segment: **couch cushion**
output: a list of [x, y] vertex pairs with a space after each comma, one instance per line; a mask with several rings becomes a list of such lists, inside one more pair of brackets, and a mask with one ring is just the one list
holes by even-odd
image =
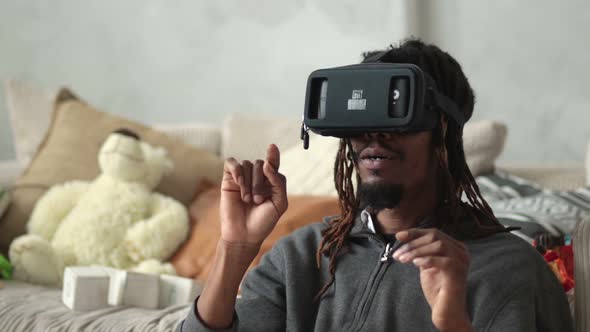
[[479, 121], [472, 121], [465, 124], [463, 134], [463, 141], [465, 154], [467, 163], [471, 171], [474, 176], [491, 173], [495, 168], [495, 162], [503, 150], [507, 134], [507, 127], [504, 123], [488, 120], [481, 120]]
[[222, 148], [221, 150], [223, 158], [233, 157], [239, 160], [250, 159], [248, 160], [263, 159], [267, 148], [269, 144], [274, 143], [283, 151], [301, 142], [300, 140], [301, 120], [296, 118], [284, 117], [255, 113], [232, 113], [226, 118], [222, 127]]
[[8, 192], [6, 188], [3, 188], [0, 184], [0, 218], [3, 216], [9, 205], [11, 201], [11, 196], [9, 190]]
[[556, 236], [572, 235], [579, 222], [586, 218], [590, 217], [590, 188], [578, 188], [580, 189], [569, 191], [544, 191], [533, 195], [489, 202], [490, 206], [501, 223], [507, 226], [515, 226], [523, 228], [515, 233], [529, 241], [533, 240], [535, 236], [544, 233], [549, 233]]
[[586, 155], [585, 166], [586, 171], [585, 173], [586, 181], [586, 185], [590, 187], [590, 139], [588, 142]]
[[[291, 195], [321, 195], [338, 196], [335, 187], [333, 174], [334, 170], [334, 163], [340, 142], [339, 138], [321, 136], [312, 133], [310, 136], [310, 144], [308, 150], [304, 150], [302, 145], [298, 145], [284, 151], [281, 156], [281, 166], [280, 171], [287, 177], [287, 192]], [[356, 180], [356, 175], [353, 175], [352, 179]]]
[[64, 89], [59, 93], [52, 118], [52, 123], [46, 136], [30, 164], [21, 177], [16, 181], [13, 193], [13, 202], [5, 215], [0, 221], [0, 248], [4, 254], [13, 238], [25, 232], [25, 224], [38, 198], [52, 185], [71, 180], [93, 180], [99, 173], [97, 155], [100, 147], [106, 138], [113, 130], [123, 127], [129, 128], [139, 134], [141, 138], [151, 144], [165, 148], [174, 163], [174, 170], [163, 178], [157, 190], [163, 194], [171, 196], [188, 205], [193, 197], [195, 189], [194, 185], [201, 177], [216, 182], [221, 180], [223, 161], [211, 153], [188, 145], [182, 142], [141, 124], [97, 110], [77, 98], [69, 91]]
[[[51, 114], [58, 91], [42, 88], [30, 82], [14, 80], [7, 80], [4, 85], [7, 98], [7, 107], [13, 132], [13, 140], [18, 161], [26, 165], [30, 161], [46, 134], [51, 121]], [[172, 137], [177, 138], [190, 145], [204, 149], [217, 155], [221, 154], [221, 127], [205, 123], [189, 123], [156, 124], [152, 127]]]
[[[528, 180], [514, 174], [500, 170], [496, 170], [495, 172], [475, 177], [476, 182], [483, 197], [488, 202], [524, 197], [541, 193], [545, 189], [540, 185], [533, 181]], [[465, 197], [464, 201], [468, 201]]]
[[38, 147], [41, 143], [46, 133], [51, 121], [51, 113], [56, 95], [57, 91], [41, 89], [32, 84], [26, 82], [15, 80], [7, 80], [5, 83], [5, 89], [7, 101], [7, 108], [12, 129], [14, 146], [17, 159], [22, 163], [28, 163], [34, 155]]
[[556, 166], [548, 166], [538, 165], [533, 167], [513, 166], [499, 166], [497, 170], [503, 171], [535, 183], [546, 189], [553, 190], [564, 191], [571, 190], [585, 186], [585, 171], [583, 166], [572, 165]]
[[[590, 188], [584, 188], [580, 180], [571, 184], [578, 184], [577, 189], [565, 190], [552, 190], [543, 184], [536, 182], [537, 179], [545, 180], [569, 174], [568, 169], [534, 169], [517, 173], [509, 172], [502, 170], [497, 170], [492, 174], [481, 175], [475, 178], [482, 195], [492, 208], [499, 221], [504, 225], [522, 227], [514, 233], [531, 242], [538, 234], [549, 233], [556, 236], [571, 235], [577, 224], [584, 218], [590, 214]], [[549, 181], [555, 187], [568, 187], [564, 185], [557, 186], [558, 181]]]
[[[172, 258], [171, 261], [179, 275], [191, 278], [196, 278], [200, 281], [205, 282], [213, 261], [218, 241], [220, 237], [219, 201], [220, 197], [220, 190], [218, 185], [208, 185], [209, 189], [198, 195], [191, 205], [189, 211], [192, 227], [190, 238], [177, 252]], [[252, 268], [258, 264], [263, 254], [272, 248], [275, 242], [280, 238], [305, 225], [320, 221], [326, 216], [336, 215], [340, 213], [338, 200], [333, 197], [301, 196], [289, 196], [289, 207], [285, 213], [278, 222], [274, 229], [263, 243], [259, 253], [250, 266]]]
[[0, 331], [9, 332], [56, 331], [66, 332], [81, 331], [103, 332], [124, 331], [159, 332], [174, 332], [179, 322], [186, 317], [191, 307], [190, 305], [176, 305], [157, 310], [128, 306], [108, 307], [87, 312], [71, 310], [64, 305], [62, 299], [62, 291], [57, 288], [51, 288], [11, 280], [6, 282], [5, 287], [0, 290], [0, 316]]
[[194, 122], [196, 123], [168, 124], [157, 124], [152, 126], [157, 130], [162, 132], [170, 136], [178, 139], [192, 146], [204, 149], [218, 156], [221, 154], [221, 129], [217, 126], [210, 124]]
[[16, 160], [9, 160], [5, 161], [0, 161], [0, 186], [9, 187], [13, 185], [15, 181], [22, 172], [24, 170], [25, 166]]
[[[301, 143], [283, 151], [281, 159], [281, 171], [288, 179], [287, 189], [289, 194], [298, 195], [337, 195], [334, 185], [333, 174], [334, 162], [339, 145], [339, 139], [311, 134], [310, 139], [310, 145], [309, 150], [304, 150]], [[505, 124], [492, 121], [484, 120], [471, 122], [465, 125], [463, 138], [464, 142], [464, 148], [467, 162], [474, 176], [491, 173], [494, 169], [496, 160], [503, 148], [507, 132]]]

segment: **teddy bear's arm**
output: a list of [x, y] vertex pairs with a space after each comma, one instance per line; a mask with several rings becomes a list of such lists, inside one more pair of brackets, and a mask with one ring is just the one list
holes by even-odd
[[37, 201], [27, 225], [28, 233], [39, 235], [50, 242], [55, 232], [62, 221], [70, 212], [76, 204], [81, 196], [88, 190], [90, 184], [88, 182], [76, 181], [72, 181], [63, 184], [54, 186], [49, 190]]
[[148, 259], [153, 259], [164, 260], [170, 257], [186, 239], [189, 229], [189, 222], [187, 210], [182, 204], [171, 198], [155, 193], [153, 193], [151, 203], [151, 216], [148, 218], [137, 223], [129, 229], [126, 235], [126, 244], [129, 255], [134, 261], [139, 262]]

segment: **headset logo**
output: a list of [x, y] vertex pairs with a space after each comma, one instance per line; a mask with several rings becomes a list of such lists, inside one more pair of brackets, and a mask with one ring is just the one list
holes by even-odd
[[353, 90], [352, 93], [352, 98], [348, 100], [348, 110], [366, 110], [366, 99], [363, 99], [363, 90]]

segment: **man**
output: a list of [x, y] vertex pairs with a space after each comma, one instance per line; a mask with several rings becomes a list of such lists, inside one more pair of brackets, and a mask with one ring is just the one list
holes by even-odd
[[[400, 134], [369, 133], [341, 140], [335, 166], [335, 181], [342, 207], [342, 215], [301, 229], [279, 241], [256, 268], [247, 275], [242, 285], [242, 299], [236, 299], [238, 288], [248, 266], [282, 214], [287, 210], [286, 179], [279, 173], [280, 155], [276, 145], [269, 146], [265, 160], [239, 162], [231, 158], [225, 162], [221, 201], [221, 235], [214, 264], [205, 287], [186, 318], [179, 326], [178, 331], [205, 331], [221, 329], [251, 331], [534, 331], [573, 331], [571, 318], [563, 290], [542, 259], [530, 245], [510, 234], [497, 221], [478, 189], [466, 163], [462, 143], [462, 127], [441, 114], [435, 130]], [[441, 92], [454, 101], [467, 119], [471, 117], [474, 105], [473, 92], [459, 65], [452, 57], [435, 46], [409, 39], [397, 47], [391, 46], [378, 61], [396, 63], [413, 63], [434, 78]], [[359, 187], [355, 192], [351, 178], [356, 170]], [[371, 59], [375, 53], [367, 53], [364, 58]]]

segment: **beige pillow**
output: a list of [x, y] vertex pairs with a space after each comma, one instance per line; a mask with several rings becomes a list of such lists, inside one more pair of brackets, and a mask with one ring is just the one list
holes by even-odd
[[53, 106], [57, 91], [45, 90], [27, 82], [15, 80], [8, 80], [4, 82], [7, 102], [7, 108], [12, 129], [16, 156], [22, 164], [26, 164], [31, 160], [42, 141], [50, 124], [50, 119]]
[[334, 137], [327, 137], [310, 133], [310, 142], [308, 150], [304, 150], [302, 145], [298, 145], [286, 150], [282, 150], [280, 171], [287, 177], [287, 191], [289, 195], [321, 195], [337, 196], [334, 183], [333, 176], [334, 164], [339, 145], [339, 139]]
[[585, 186], [585, 171], [583, 167], [567, 166], [541, 166], [537, 165], [529, 167], [520, 166], [507, 166], [503, 165], [498, 167], [499, 170], [506, 172], [512, 175], [520, 177], [540, 186], [544, 189], [555, 191], [572, 191]]
[[232, 113], [226, 119], [223, 125], [222, 132], [222, 148], [221, 150], [223, 158], [233, 157], [239, 160], [250, 159], [248, 160], [263, 159], [265, 156], [267, 146], [271, 143], [276, 144], [282, 151], [300, 143], [301, 120], [257, 113], [253, 114], [241, 113]]
[[100, 147], [110, 132], [122, 127], [128, 128], [139, 134], [142, 140], [166, 149], [175, 166], [173, 172], [165, 176], [157, 189], [161, 193], [175, 198], [187, 206], [197, 189], [194, 184], [205, 178], [218, 183], [221, 178], [223, 161], [211, 153], [188, 145], [148, 127], [95, 109], [76, 98], [70, 91], [64, 89], [58, 94], [50, 128], [44, 140], [24, 174], [16, 181], [11, 204], [6, 214], [0, 221], [0, 249], [4, 254], [13, 238], [25, 232], [25, 224], [38, 198], [52, 185], [75, 179], [91, 181], [99, 174], [97, 155]]
[[494, 170], [495, 165], [495, 161], [501, 153], [503, 149], [507, 134], [507, 128], [505, 124], [489, 120], [481, 120], [466, 123], [464, 128], [463, 135], [464, 149], [467, 163], [471, 171], [474, 176], [490, 173]]
[[[288, 183], [287, 188], [289, 195], [326, 195], [337, 196], [334, 186], [333, 175], [334, 163], [340, 140], [332, 137], [325, 137], [313, 134], [310, 137], [310, 148], [306, 152], [300, 144], [286, 150], [282, 150], [281, 163], [281, 171], [287, 178]], [[493, 171], [495, 161], [502, 151], [506, 136], [506, 126], [500, 123], [486, 120], [467, 123], [464, 128], [464, 146], [467, 162], [474, 176], [487, 173]]]
[[204, 149], [216, 155], [220, 156], [221, 144], [221, 129], [217, 126], [210, 124], [197, 122], [193, 123], [165, 124], [159, 124], [152, 126], [157, 130], [162, 132], [172, 137], [179, 139], [192, 146]]
[[[30, 82], [15, 80], [6, 80], [5, 85], [5, 91], [7, 98], [7, 107], [13, 132], [13, 138], [17, 159], [22, 164], [26, 165], [31, 160], [46, 134], [51, 121], [51, 114], [58, 91], [42, 88]], [[157, 130], [191, 145], [197, 147], [202, 148], [217, 155], [221, 154], [221, 129], [217, 126], [198, 122], [191, 123], [156, 124], [152, 126]]]

